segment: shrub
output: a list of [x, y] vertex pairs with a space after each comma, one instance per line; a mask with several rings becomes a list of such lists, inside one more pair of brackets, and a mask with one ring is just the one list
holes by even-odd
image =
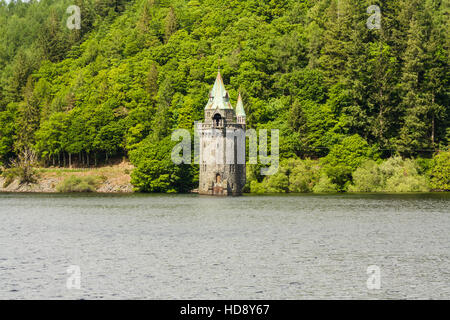
[[422, 158], [420, 157], [416, 159], [415, 158], [416, 167], [419, 174], [422, 175], [429, 176], [433, 167], [433, 159]]
[[383, 176], [380, 170], [379, 166], [374, 160], [369, 160], [360, 167], [355, 170], [352, 175], [353, 179], [353, 184], [349, 188], [349, 192], [373, 192], [380, 191], [384, 185]]
[[320, 175], [320, 167], [317, 161], [312, 160], [308, 159], [302, 160], [296, 160], [292, 159], [292, 160], [287, 161], [286, 166], [283, 170], [288, 170], [289, 176], [289, 192], [311, 192], [315, 184], [319, 181]]
[[396, 174], [387, 180], [386, 183], [385, 191], [390, 192], [425, 192], [429, 191], [428, 184], [426, 178], [417, 174], [409, 174], [404, 168], [399, 170]]
[[319, 181], [320, 173], [320, 169], [318, 161], [308, 159], [304, 160], [296, 159], [288, 159], [283, 161], [282, 162], [278, 172], [273, 175], [265, 176], [259, 183], [254, 171], [255, 167], [251, 168], [247, 167], [247, 177], [250, 188], [250, 192], [255, 193], [267, 193], [294, 192], [311, 192], [315, 184]]
[[334, 145], [327, 156], [321, 160], [326, 174], [326, 175], [332, 179], [333, 184], [336, 184], [340, 191], [345, 191], [350, 183], [352, 176], [352, 172], [356, 170], [360, 166], [369, 159], [374, 159], [378, 158], [377, 153], [368, 145], [367, 141], [358, 135], [357, 134], [343, 138], [340, 143]]
[[33, 166], [36, 162], [36, 156], [34, 151], [28, 148], [23, 148], [18, 154], [17, 158], [12, 163], [11, 168], [5, 170], [2, 174], [6, 179], [4, 183], [4, 187], [6, 187], [16, 179], [19, 179], [19, 183], [35, 183], [38, 178], [38, 173]]
[[418, 170], [418, 166], [416, 162], [410, 159], [403, 159], [400, 157], [392, 157], [379, 164], [373, 161], [367, 161], [353, 173], [353, 185], [349, 186], [349, 191], [354, 192], [377, 192], [381, 191], [390, 192], [424, 192], [429, 191], [428, 182], [426, 177], [419, 174]]
[[419, 175], [417, 168], [417, 164], [411, 159], [406, 159], [404, 160], [400, 157], [394, 157], [386, 160], [380, 165], [380, 169], [383, 175], [383, 179], [385, 179], [385, 185], [382, 191], [393, 192], [424, 192], [429, 191], [428, 181], [427, 181], [426, 177]]
[[198, 185], [198, 176], [196, 170], [192, 164], [182, 164], [178, 165], [174, 164], [171, 158], [172, 149], [178, 143], [171, 140], [170, 135], [162, 140], [155, 142], [148, 138], [141, 142], [138, 147], [130, 152], [130, 159], [135, 167], [131, 174], [131, 182], [139, 192], [160, 192], [164, 193], [179, 192], [188, 192]]
[[433, 163], [431, 171], [431, 188], [438, 190], [450, 190], [450, 151], [444, 151], [446, 152], [441, 152], [436, 155], [433, 159]]
[[72, 175], [57, 185], [56, 190], [59, 192], [95, 192], [100, 182], [100, 177], [89, 176], [83, 177], [79, 177]]
[[265, 193], [266, 191], [264, 187], [263, 188], [263, 183], [261, 183], [256, 180], [252, 180], [250, 183], [250, 192], [253, 193]]
[[338, 190], [338, 186], [331, 181], [331, 180], [327, 175], [323, 174], [320, 178], [318, 182], [313, 188], [313, 192], [318, 193], [326, 193], [337, 192]]
[[15, 179], [20, 177], [20, 172], [19, 168], [15, 167], [11, 168], [9, 168], [3, 171], [2, 174], [2, 175], [5, 179], [3, 186], [5, 188], [9, 186]]
[[288, 192], [289, 190], [289, 182], [288, 178], [285, 173], [279, 171], [279, 172], [273, 175], [268, 176], [264, 181], [263, 183], [263, 187], [265, 190], [265, 192], [271, 193], [275, 193]]

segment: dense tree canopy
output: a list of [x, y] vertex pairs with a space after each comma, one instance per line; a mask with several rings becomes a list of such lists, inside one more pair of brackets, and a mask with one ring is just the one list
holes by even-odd
[[[450, 138], [449, 77], [449, 9], [447, 1], [435, 0], [246, 0], [117, 0], [32, 0], [28, 3], [0, 1], [0, 161], [7, 164], [24, 146], [37, 150], [43, 164], [69, 165], [75, 161], [80, 165], [93, 165], [110, 157], [126, 155], [136, 149], [159, 145], [176, 128], [192, 128], [194, 121], [202, 119], [204, 106], [219, 64], [231, 98], [235, 101], [239, 89], [243, 97], [249, 128], [280, 128], [281, 159], [325, 158], [321, 163], [336, 189], [345, 189], [352, 177], [352, 172], [367, 159], [385, 158], [397, 154], [405, 157], [430, 156], [436, 151], [446, 149]], [[66, 9], [71, 3], [81, 7], [81, 29], [68, 30]], [[381, 29], [369, 29], [366, 24], [370, 4], [381, 7]], [[150, 159], [143, 164], [135, 157], [140, 176], [154, 172]], [[140, 181], [143, 190], [160, 190], [149, 183]], [[182, 190], [169, 185], [164, 190]]]

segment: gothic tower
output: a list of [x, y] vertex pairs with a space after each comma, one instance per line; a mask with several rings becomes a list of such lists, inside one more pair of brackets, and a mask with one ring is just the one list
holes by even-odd
[[204, 111], [204, 122], [197, 125], [197, 130], [200, 140], [200, 149], [199, 194], [218, 195], [241, 195], [246, 180], [245, 153], [245, 138], [246, 116], [240, 94], [237, 101], [236, 110], [232, 107], [228, 93], [225, 88], [221, 75], [219, 71]]

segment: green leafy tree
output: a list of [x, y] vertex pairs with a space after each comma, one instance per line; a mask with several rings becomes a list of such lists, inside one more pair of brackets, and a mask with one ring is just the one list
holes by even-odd
[[174, 164], [171, 158], [172, 149], [176, 143], [172, 141], [169, 136], [158, 142], [152, 142], [148, 139], [144, 140], [138, 148], [130, 153], [130, 158], [132, 162], [136, 167], [133, 171], [131, 176], [133, 185], [140, 191], [145, 192], [188, 192], [196, 186], [194, 178], [194, 171], [191, 165], [187, 164], [182, 164], [178, 165]]
[[51, 160], [54, 166], [57, 160], [60, 165], [60, 155], [64, 152], [65, 148], [64, 142], [63, 138], [66, 132], [68, 124], [67, 121], [67, 114], [61, 112], [50, 115], [50, 118], [42, 123], [39, 129], [36, 133], [36, 147], [37, 151], [41, 154], [41, 157], [47, 160]]
[[353, 135], [344, 138], [341, 142], [334, 145], [327, 156], [322, 159], [322, 164], [324, 167], [325, 172], [339, 188], [339, 190], [345, 191], [351, 181], [351, 173], [355, 170], [368, 159], [375, 159], [379, 156], [369, 145], [365, 140], [358, 135]]
[[442, 151], [437, 154], [433, 159], [433, 165], [431, 173], [431, 188], [438, 190], [450, 190], [450, 151]]
[[10, 105], [6, 110], [0, 112], [0, 166], [9, 160], [14, 154], [13, 149], [15, 129], [14, 123], [15, 119], [15, 113], [16, 111], [14, 105]]
[[167, 15], [165, 19], [165, 41], [167, 42], [170, 38], [173, 33], [177, 30], [177, 20], [176, 16], [175, 11], [172, 6], [170, 8]]
[[[374, 1], [328, 0], [306, 1], [289, 0], [277, 1], [117, 0], [73, 0], [81, 9], [82, 19], [81, 30], [69, 30], [65, 25], [67, 0], [0, 3], [0, 145], [2, 161], [7, 164], [22, 150], [36, 148], [42, 164], [83, 165], [97, 164], [107, 157], [121, 157], [140, 149], [143, 144], [156, 145], [168, 137], [174, 128], [192, 128], [194, 121], [202, 120], [204, 107], [219, 65], [232, 102], [240, 91], [243, 98], [249, 128], [280, 129], [280, 161], [290, 160], [276, 177], [251, 177], [246, 189], [303, 192], [322, 190], [346, 190], [363, 162], [373, 156], [359, 151], [380, 149], [383, 160], [397, 153], [405, 156], [429, 158], [435, 151], [446, 147], [450, 138], [448, 98], [448, 3], [435, 0], [398, 0]], [[381, 29], [368, 29], [365, 24], [369, 15], [365, 10], [372, 4], [380, 5], [382, 12]], [[405, 190], [396, 182], [402, 181], [398, 173], [398, 181], [391, 180], [392, 189]], [[305, 158], [318, 159], [321, 167], [305, 162]], [[427, 176], [427, 171], [421, 167], [416, 169], [419, 175]], [[169, 179], [167, 190], [172, 190], [176, 180]], [[347, 143], [346, 139], [356, 135], [360, 138]], [[64, 117], [63, 125], [55, 122]]]

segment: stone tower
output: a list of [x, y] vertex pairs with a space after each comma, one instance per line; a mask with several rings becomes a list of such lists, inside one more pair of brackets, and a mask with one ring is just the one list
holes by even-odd
[[240, 94], [237, 101], [236, 110], [232, 107], [228, 93], [225, 88], [221, 75], [219, 71], [204, 111], [204, 122], [197, 125], [197, 130], [200, 140], [200, 147], [199, 194], [216, 195], [241, 195], [246, 179], [245, 152], [245, 138], [246, 116]]

